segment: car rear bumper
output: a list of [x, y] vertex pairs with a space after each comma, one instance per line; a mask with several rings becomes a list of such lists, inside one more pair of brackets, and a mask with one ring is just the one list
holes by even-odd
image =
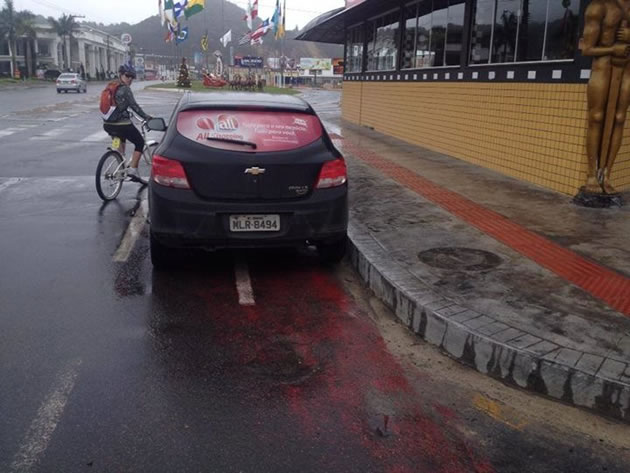
[[[151, 182], [149, 188], [150, 221], [152, 236], [165, 246], [177, 248], [193, 247], [210, 249], [300, 246], [305, 244], [330, 243], [345, 237], [347, 231], [348, 217], [347, 186], [318, 190], [312, 193], [310, 197], [298, 200], [294, 200], [267, 202], [263, 201], [241, 202], [216, 202], [206, 201], [197, 197], [193, 191], [167, 188]], [[229, 215], [276, 214], [280, 216], [280, 230], [271, 232], [230, 232]]]
[[62, 85], [58, 85], [55, 87], [59, 90], [82, 90], [83, 88], [83, 86], [79, 84], [74, 85], [70, 85], [60, 84]]

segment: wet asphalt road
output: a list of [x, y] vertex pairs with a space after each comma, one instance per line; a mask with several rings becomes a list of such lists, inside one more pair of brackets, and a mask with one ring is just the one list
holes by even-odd
[[[127, 183], [117, 201], [103, 206], [95, 193], [93, 172], [108, 140], [102, 136], [94, 96], [87, 94], [56, 108], [39, 99], [32, 107], [0, 119], [0, 422], [0, 472], [427, 472], [628, 472], [628, 427], [507, 388], [455, 364], [407, 334], [363, 288], [346, 262], [335, 268], [323, 267], [311, 250], [188, 255], [180, 269], [166, 273], [154, 272], [149, 262], [146, 224], [122, 261], [116, 261], [131, 222], [142, 214], [143, 190]], [[138, 99], [151, 115], [167, 117], [178, 95], [158, 92], [139, 92]], [[305, 97], [318, 105], [330, 129], [338, 127], [338, 94], [308, 92]], [[256, 305], [241, 306], [236, 285], [237, 269], [249, 275]]]

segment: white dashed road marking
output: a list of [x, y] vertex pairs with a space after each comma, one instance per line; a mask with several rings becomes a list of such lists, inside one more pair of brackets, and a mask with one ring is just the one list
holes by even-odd
[[44, 133], [29, 138], [30, 141], [37, 140], [45, 140], [49, 139], [54, 138], [75, 127], [70, 125], [66, 125], [59, 128], [56, 128]]
[[239, 304], [241, 305], [248, 306], [255, 305], [254, 296], [247, 264], [241, 261], [237, 261], [235, 265], [236, 285], [239, 298]]
[[87, 136], [79, 141], [83, 142], [100, 142], [105, 140], [108, 136], [108, 134], [103, 130], [101, 130], [97, 132]]
[[25, 125], [20, 125], [16, 127], [9, 128], [2, 130], [0, 130], [0, 137], [3, 137], [12, 135], [18, 132], [24, 131], [31, 128], [32, 128], [38, 125], [28, 124], [23, 124]]
[[11, 186], [17, 183], [22, 179], [20, 178], [10, 178], [5, 181], [0, 183], [0, 191], [2, 191]]
[[148, 214], [148, 202], [145, 198], [142, 202], [135, 215], [132, 219], [118, 249], [114, 255], [113, 260], [115, 262], [126, 262], [128, 259], [134, 247], [136, 242], [144, 227], [146, 222], [146, 217]]
[[53, 433], [63, 413], [66, 404], [75, 384], [81, 360], [77, 359], [69, 363], [57, 376], [55, 385], [40, 407], [35, 418], [31, 424], [10, 467], [10, 472], [28, 473], [32, 471], [45, 451], [51, 439]]
[[9, 136], [17, 132], [23, 130], [20, 128], [10, 128], [0, 131], [0, 137]]

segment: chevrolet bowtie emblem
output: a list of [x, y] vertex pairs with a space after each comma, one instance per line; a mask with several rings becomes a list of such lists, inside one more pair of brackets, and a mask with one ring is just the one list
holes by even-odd
[[257, 167], [253, 167], [251, 168], [247, 168], [245, 171], [246, 174], [250, 174], [254, 176], [257, 176], [265, 173], [266, 169]]

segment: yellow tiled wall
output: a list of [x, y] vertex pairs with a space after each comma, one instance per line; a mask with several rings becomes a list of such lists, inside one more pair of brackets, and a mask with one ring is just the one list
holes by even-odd
[[[376, 130], [403, 140], [573, 196], [585, 182], [587, 169], [585, 138], [587, 118], [586, 99], [586, 84], [482, 83], [451, 83], [445, 82], [415, 83], [347, 82], [343, 85], [342, 116], [351, 122], [372, 127]], [[623, 144], [613, 169], [612, 184], [620, 190], [630, 189], [630, 125], [627, 125]]]

